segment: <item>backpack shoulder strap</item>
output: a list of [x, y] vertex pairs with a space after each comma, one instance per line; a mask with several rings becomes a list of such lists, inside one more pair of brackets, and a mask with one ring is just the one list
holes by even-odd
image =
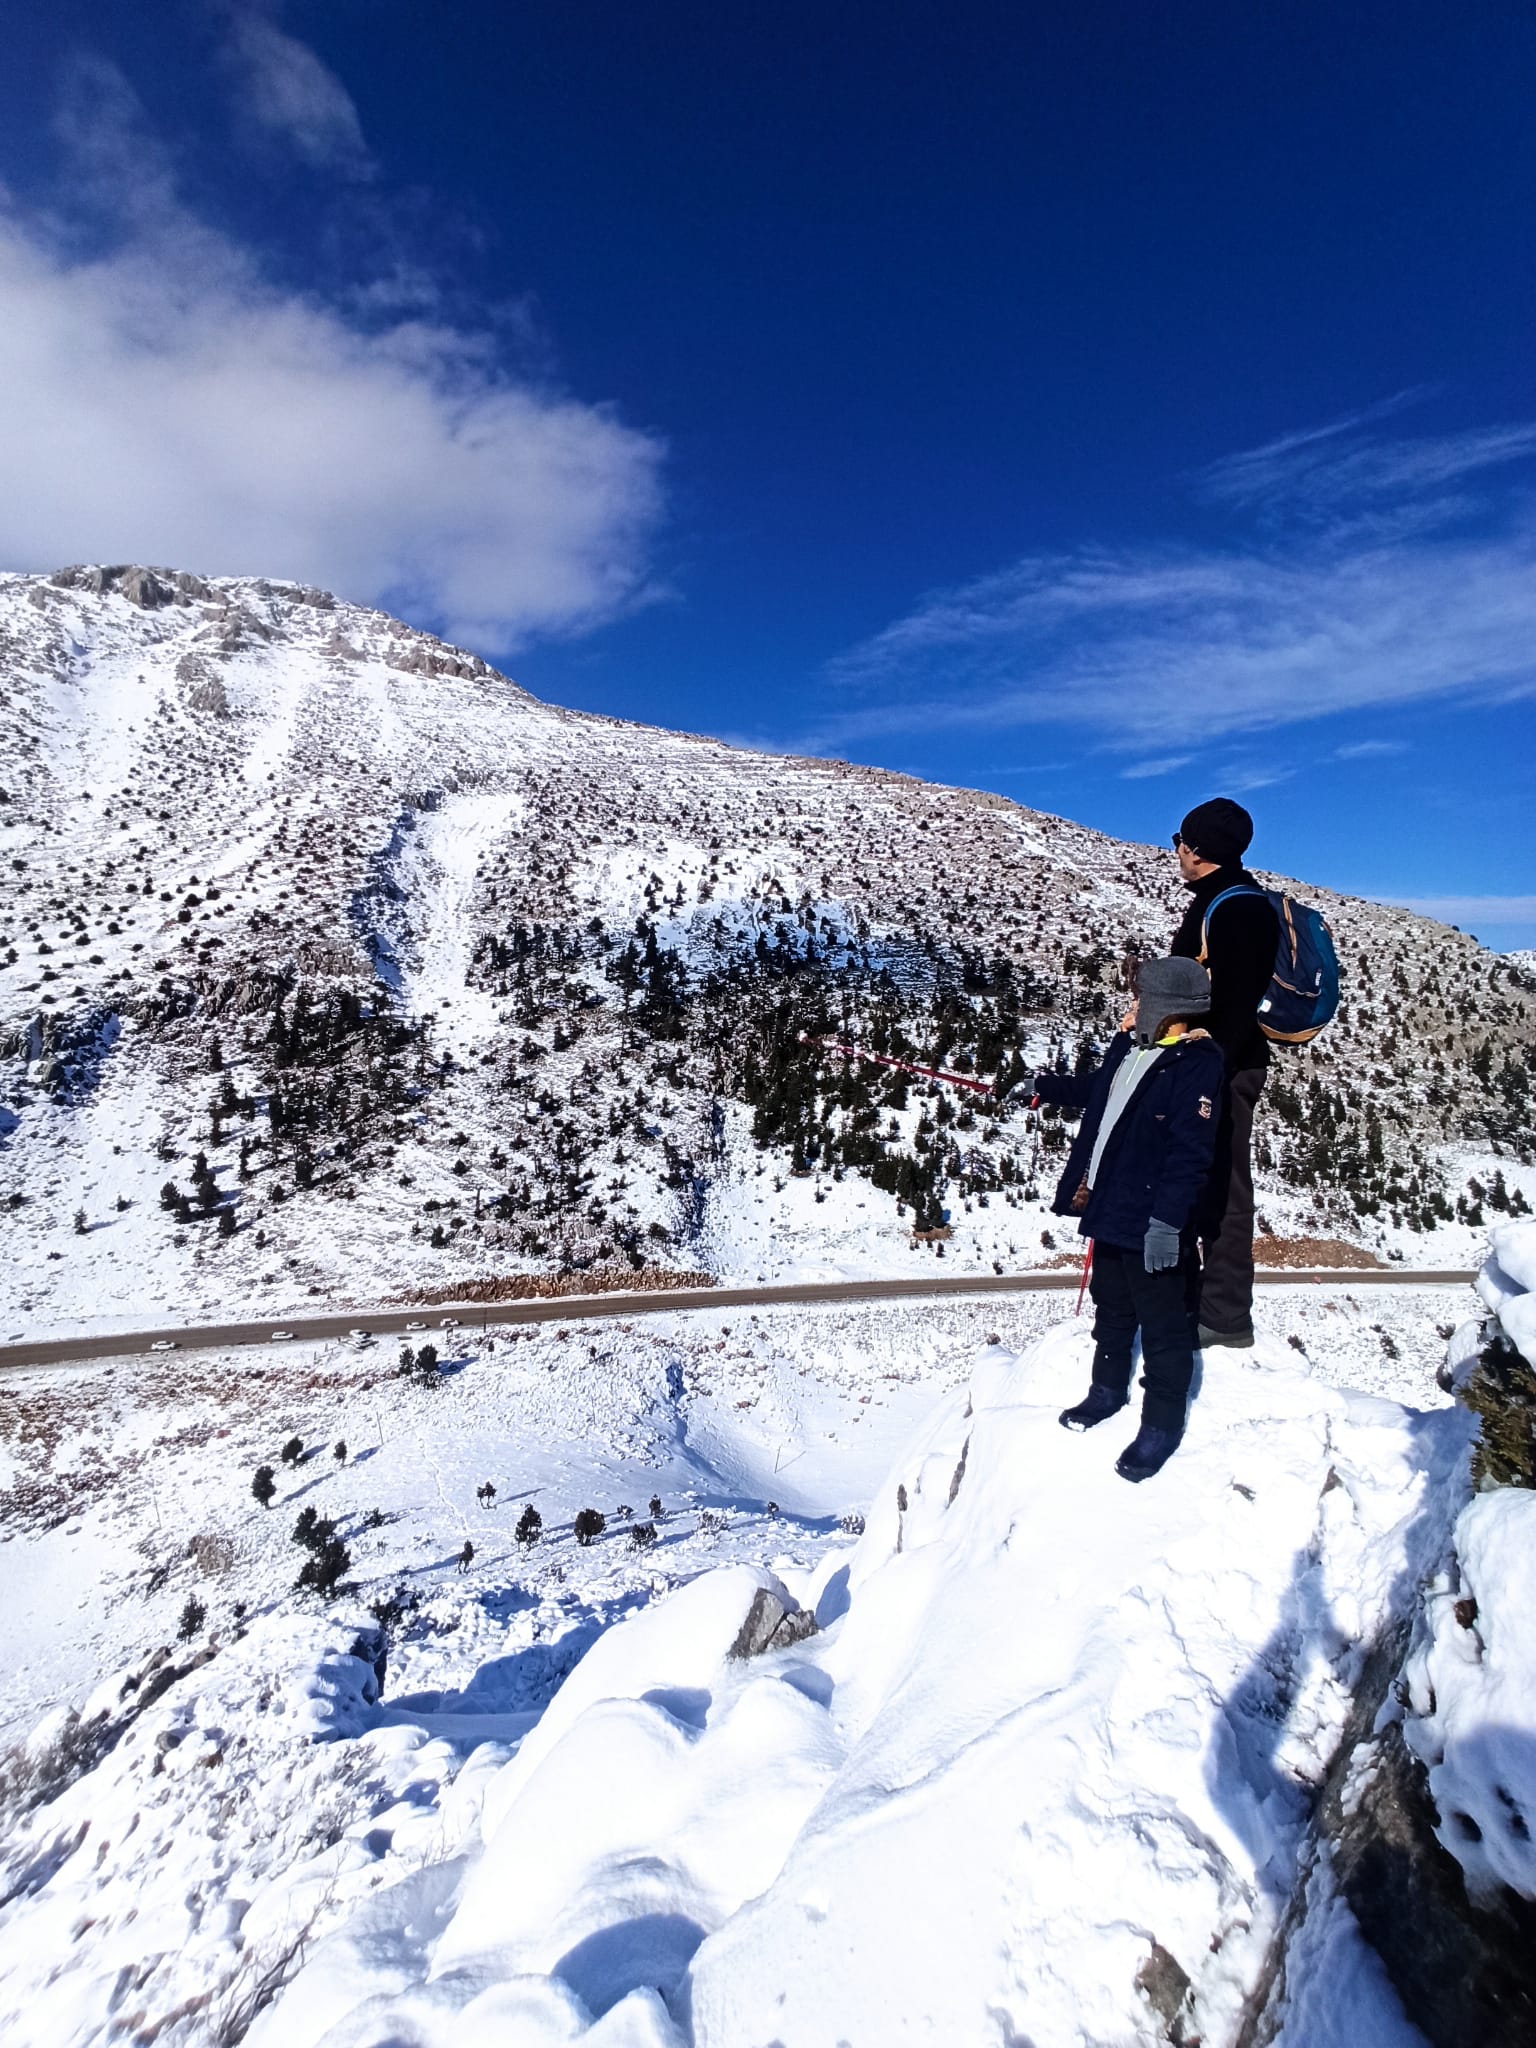
[[1267, 899], [1267, 893], [1255, 885], [1239, 884], [1225, 890], [1218, 894], [1206, 908], [1202, 922], [1200, 951], [1197, 957], [1198, 964], [1206, 964], [1208, 949], [1209, 923], [1215, 909], [1232, 897], [1251, 896]]

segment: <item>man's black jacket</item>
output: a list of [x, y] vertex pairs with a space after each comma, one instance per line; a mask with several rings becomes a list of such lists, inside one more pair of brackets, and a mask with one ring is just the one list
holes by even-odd
[[1213, 1162], [1224, 1067], [1216, 1041], [1204, 1034], [1187, 1036], [1165, 1050], [1142, 1078], [1110, 1134], [1086, 1209], [1075, 1210], [1073, 1200], [1088, 1170], [1113, 1076], [1133, 1048], [1132, 1034], [1124, 1030], [1116, 1036], [1102, 1066], [1090, 1076], [1038, 1074], [1034, 1088], [1042, 1101], [1085, 1110], [1052, 1204], [1056, 1215], [1079, 1215], [1082, 1235], [1127, 1249], [1140, 1248], [1152, 1218], [1182, 1231], [1190, 1224]]
[[1254, 878], [1238, 863], [1222, 866], [1193, 884], [1190, 903], [1169, 948], [1171, 955], [1199, 959], [1206, 908], [1223, 892], [1241, 886], [1262, 893], [1238, 896], [1221, 905], [1210, 922], [1206, 964], [1211, 978], [1211, 1009], [1201, 1021], [1220, 1047], [1228, 1074], [1269, 1065], [1269, 1043], [1258, 1026], [1257, 1013], [1272, 978], [1280, 936], [1278, 917]]

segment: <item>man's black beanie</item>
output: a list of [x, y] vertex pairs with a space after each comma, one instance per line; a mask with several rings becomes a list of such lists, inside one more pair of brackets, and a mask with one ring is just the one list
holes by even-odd
[[1251, 843], [1254, 835], [1253, 820], [1245, 808], [1230, 798], [1218, 797], [1198, 805], [1187, 814], [1180, 827], [1180, 837], [1186, 845], [1203, 859], [1222, 866], [1239, 861]]

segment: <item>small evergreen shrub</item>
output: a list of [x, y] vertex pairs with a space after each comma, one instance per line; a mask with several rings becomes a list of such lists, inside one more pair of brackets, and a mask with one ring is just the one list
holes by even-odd
[[297, 1465], [304, 1453], [304, 1445], [301, 1438], [294, 1436], [285, 1443], [280, 1452], [282, 1462], [292, 1467]]
[[647, 1521], [633, 1524], [629, 1532], [631, 1542], [634, 1547], [641, 1550], [651, 1547], [659, 1538], [654, 1522]]
[[539, 1540], [542, 1529], [542, 1517], [530, 1502], [523, 1510], [515, 1529], [515, 1539], [521, 1546], [531, 1546]]
[[593, 1540], [604, 1532], [607, 1520], [600, 1511], [589, 1507], [577, 1512], [573, 1526], [577, 1542], [583, 1547], [589, 1547]]
[[[344, 1576], [351, 1564], [350, 1552], [344, 1542], [333, 1533], [329, 1533], [322, 1542], [310, 1549], [296, 1582], [296, 1588], [300, 1590], [313, 1589], [328, 1599], [335, 1597]], [[323, 1527], [333, 1531], [334, 1525], [327, 1523]]]
[[189, 1595], [181, 1612], [178, 1628], [178, 1639], [183, 1642], [189, 1642], [201, 1632], [206, 1619], [206, 1605], [194, 1595]]
[[254, 1497], [264, 1508], [269, 1508], [277, 1490], [274, 1477], [274, 1468], [267, 1463], [258, 1468], [253, 1478], [251, 1490]]

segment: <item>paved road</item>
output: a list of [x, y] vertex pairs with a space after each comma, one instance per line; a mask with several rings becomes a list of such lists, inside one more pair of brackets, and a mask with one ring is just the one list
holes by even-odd
[[[1001, 1295], [1018, 1292], [1077, 1288], [1078, 1270], [1057, 1270], [1009, 1275], [895, 1278], [605, 1294], [484, 1304], [476, 1303], [357, 1310], [208, 1325], [186, 1325], [0, 1345], [0, 1372], [27, 1367], [132, 1356], [159, 1344], [192, 1350], [270, 1343], [280, 1334], [293, 1342], [329, 1339], [360, 1331], [384, 1335], [436, 1329], [445, 1324], [476, 1328], [637, 1316], [668, 1312], [921, 1298]], [[1473, 1271], [1412, 1271], [1386, 1267], [1369, 1269], [1260, 1269], [1256, 1279], [1265, 1286], [1386, 1286], [1470, 1284]]]

